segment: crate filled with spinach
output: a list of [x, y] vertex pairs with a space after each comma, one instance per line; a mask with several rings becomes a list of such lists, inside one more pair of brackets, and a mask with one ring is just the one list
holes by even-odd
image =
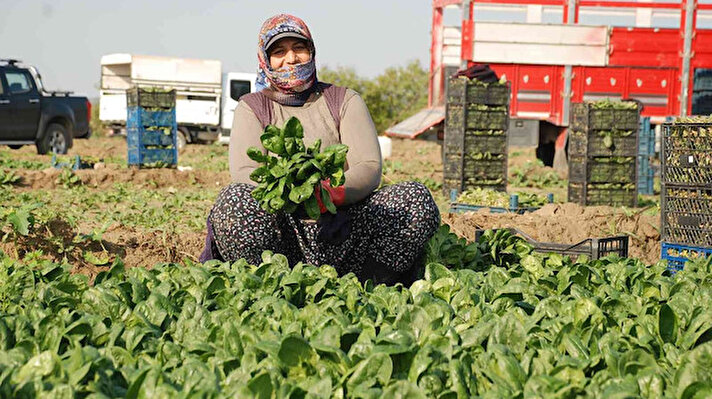
[[682, 118], [662, 125], [662, 149], [661, 153], [662, 175], [662, 183], [672, 185], [712, 187], [712, 117], [704, 117], [696, 116], [694, 117]]
[[637, 158], [633, 156], [629, 157], [591, 157], [569, 156], [569, 180], [577, 182], [606, 183], [631, 183], [636, 182], [637, 170], [636, 162]]
[[572, 182], [570, 181], [568, 189], [568, 201], [586, 206], [616, 206], [637, 207], [638, 199], [637, 189], [635, 183], [590, 183]]
[[588, 101], [581, 103], [576, 103], [572, 104], [571, 115], [571, 128], [581, 131], [596, 130], [608, 130], [612, 129], [623, 130], [636, 130], [639, 128], [640, 112], [640, 107], [638, 103], [634, 101], [616, 101], [604, 100], [602, 101]]
[[126, 123], [128, 156], [127, 161], [130, 166], [139, 168], [156, 167], [175, 167], [178, 161], [177, 138], [177, 124], [175, 102], [175, 90], [169, 90], [157, 88], [151, 88], [133, 87], [127, 91], [127, 119]]
[[468, 187], [486, 187], [501, 190], [506, 189], [510, 87], [505, 81], [486, 83], [462, 77], [452, 77], [448, 83], [448, 88], [443, 149], [444, 183], [443, 187], [447, 194], [451, 188], [459, 192]]

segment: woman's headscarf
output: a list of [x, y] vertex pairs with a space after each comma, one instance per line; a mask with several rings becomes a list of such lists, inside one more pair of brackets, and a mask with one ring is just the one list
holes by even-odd
[[[317, 79], [315, 59], [315, 48], [310, 31], [304, 21], [297, 17], [286, 14], [279, 14], [265, 21], [260, 31], [258, 45], [258, 56], [259, 66], [257, 82], [257, 91], [261, 90], [265, 95], [283, 105], [296, 106], [303, 105], [317, 86]], [[297, 34], [307, 39], [307, 45], [311, 53], [311, 60], [305, 63], [296, 65], [287, 65], [275, 70], [271, 68], [266, 46], [274, 36], [287, 32]]]

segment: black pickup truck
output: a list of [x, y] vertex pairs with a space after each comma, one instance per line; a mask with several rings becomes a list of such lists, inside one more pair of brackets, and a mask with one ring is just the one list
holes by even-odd
[[72, 147], [74, 138], [88, 138], [91, 133], [90, 126], [91, 104], [86, 97], [70, 96], [71, 92], [58, 92], [46, 91], [43, 87], [40, 74], [33, 66], [22, 66], [18, 60], [5, 59], [0, 61], [0, 145], [8, 145], [12, 148], [18, 148], [24, 145], [36, 145], [38, 153], [43, 154], [51, 152], [63, 154]]

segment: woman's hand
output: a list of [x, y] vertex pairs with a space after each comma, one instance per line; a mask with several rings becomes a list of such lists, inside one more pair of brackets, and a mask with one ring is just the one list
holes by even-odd
[[315, 194], [320, 210], [322, 214], [327, 212], [328, 210], [324, 204], [321, 197], [322, 189], [326, 191], [329, 195], [333, 204], [337, 207], [343, 205], [345, 198], [345, 186], [343, 185], [336, 187], [332, 187], [329, 179], [320, 181], [320, 184], [315, 185]]

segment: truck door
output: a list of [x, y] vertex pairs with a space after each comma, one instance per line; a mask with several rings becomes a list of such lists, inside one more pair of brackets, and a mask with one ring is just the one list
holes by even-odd
[[33, 78], [27, 71], [20, 69], [5, 69], [5, 78], [7, 85], [11, 104], [14, 129], [13, 135], [15, 139], [24, 140], [35, 140], [40, 117], [40, 95], [33, 82]]
[[230, 79], [228, 88], [229, 94], [225, 99], [223, 106], [222, 129], [224, 136], [229, 136], [230, 130], [232, 126], [235, 108], [239, 100], [242, 96], [251, 92], [252, 84], [249, 80], [235, 79]]
[[0, 140], [12, 139], [12, 132], [11, 130], [13, 121], [12, 120], [11, 105], [8, 94], [4, 85], [4, 80], [3, 73], [4, 72], [0, 71]]

